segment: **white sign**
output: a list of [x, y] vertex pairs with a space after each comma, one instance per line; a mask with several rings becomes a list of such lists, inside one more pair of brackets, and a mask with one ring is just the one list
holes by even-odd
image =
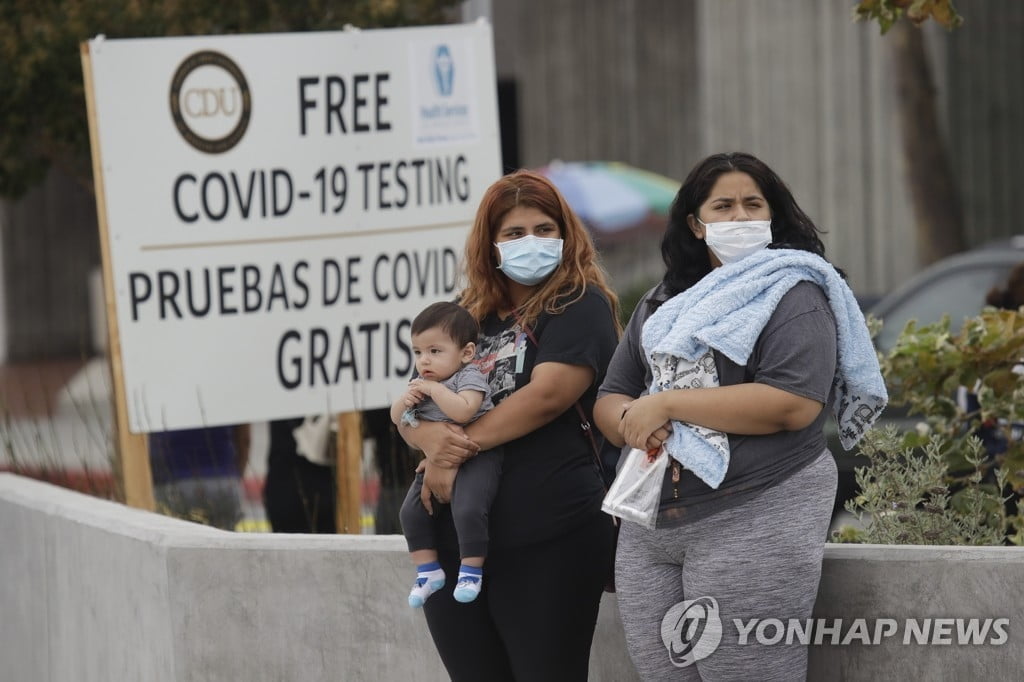
[[102, 184], [130, 431], [143, 432], [384, 407], [402, 390], [412, 368], [409, 334], [410, 319], [429, 302], [452, 299], [459, 286], [458, 276], [464, 240], [483, 192], [501, 173], [491, 28], [484, 23], [468, 25], [363, 31], [91, 41], [89, 45]]

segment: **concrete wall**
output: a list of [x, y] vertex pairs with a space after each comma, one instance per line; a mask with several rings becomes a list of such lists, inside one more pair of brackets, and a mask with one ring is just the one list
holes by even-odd
[[[313, 536], [228, 533], [132, 509], [8, 474], [0, 474], [0, 653], [3, 679], [34, 681], [186, 680], [446, 680], [420, 614], [403, 603], [410, 571], [402, 539], [396, 536]], [[842, 620], [926, 618], [1010, 618], [1004, 645], [903, 645], [901, 632], [877, 645], [811, 646], [810, 680], [936, 679], [1016, 679], [1022, 660], [1024, 595], [1019, 588], [1024, 562], [1024, 549], [829, 546], [815, 617]], [[605, 596], [593, 649], [590, 679], [623, 682], [637, 679], [627, 659], [613, 595]]]
[[800, 205], [826, 233], [823, 237], [829, 259], [847, 271], [852, 289], [861, 294], [883, 294], [918, 270], [912, 207], [905, 179], [889, 41], [880, 35], [876, 24], [851, 22], [851, 4], [824, 0], [768, 0], [752, 3], [732, 1], [699, 0], [697, 40], [699, 45], [702, 152], [738, 149], [752, 152], [775, 169], [790, 187]]
[[[823, 238], [830, 258], [847, 271], [855, 292], [882, 295], [919, 271], [913, 213], [898, 122], [891, 35], [881, 36], [876, 22], [851, 22], [853, 3], [831, 0], [570, 0], [492, 0], [497, 74], [518, 83], [520, 163], [531, 168], [552, 160], [619, 160], [682, 180], [693, 164], [712, 151], [747, 150], [764, 159], [786, 180], [802, 207], [828, 233]], [[957, 0], [965, 25], [951, 33], [929, 21], [925, 28], [940, 118], [947, 123], [950, 156], [964, 205], [966, 243], [973, 245], [1020, 232], [1015, 213], [1017, 190], [1024, 178], [1023, 89], [1005, 85], [1019, 83], [1024, 64], [1024, 4], [1017, 0]], [[644, 249], [629, 255], [612, 246], [608, 265], [617, 283], [626, 283], [632, 269], [657, 277], [662, 271], [656, 239], [645, 238]]]
[[1020, 83], [1024, 74], [1024, 4], [1016, 0], [957, 0], [956, 7], [965, 19], [964, 24], [949, 35], [946, 59], [948, 82], [949, 128], [953, 133], [949, 138], [953, 168], [961, 193], [968, 244], [977, 244], [1022, 231], [1017, 218], [1019, 189], [1024, 175], [1024, 135], [1020, 134], [1020, 123], [1024, 114], [1024, 89], [1005, 85]]
[[[829, 257], [849, 274], [852, 288], [861, 294], [882, 294], [917, 271], [911, 200], [905, 181], [888, 46], [875, 24], [851, 22], [850, 4], [826, 0], [692, 0], [576, 0], [554, 3], [543, 0], [494, 0], [493, 15], [497, 74], [518, 82], [521, 162], [531, 168], [552, 160], [620, 160], [682, 181], [695, 163], [712, 152], [740, 150], [752, 152], [772, 166], [789, 185], [801, 206], [827, 234], [823, 237]], [[651, 281], [663, 274], [657, 236], [645, 236], [625, 254], [619, 244], [602, 249], [616, 285], [627, 284], [631, 272], [643, 272]]]

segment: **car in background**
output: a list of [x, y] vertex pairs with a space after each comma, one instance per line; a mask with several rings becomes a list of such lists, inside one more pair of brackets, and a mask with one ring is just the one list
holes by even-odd
[[[887, 354], [894, 346], [908, 321], [915, 320], [919, 327], [939, 322], [945, 314], [950, 316], [950, 333], [959, 333], [965, 319], [976, 316], [984, 306], [987, 293], [994, 287], [1004, 285], [1013, 267], [1024, 260], [1024, 234], [983, 245], [972, 250], [944, 258], [925, 268], [898, 287], [869, 306], [865, 312], [883, 321], [883, 327], [875, 338], [876, 349]], [[845, 452], [839, 442], [831, 421], [827, 431], [829, 448], [835, 455], [839, 472], [839, 488], [837, 492], [836, 511], [842, 509], [844, 502], [857, 493], [853, 469], [867, 464], [867, 460], [854, 451]], [[901, 430], [912, 429], [921, 418], [908, 415], [903, 408], [889, 406], [876, 423], [876, 427], [895, 426]]]
[[991, 288], [1005, 284], [1011, 269], [1024, 260], [1024, 235], [986, 244], [978, 248], [942, 259], [921, 271], [899, 287], [870, 306], [867, 311], [885, 323], [875, 340], [876, 346], [882, 353], [890, 351], [908, 321], [913, 319], [921, 326], [939, 322], [944, 314], [950, 315], [951, 333], [955, 334], [961, 329], [964, 319], [978, 315], [985, 303], [985, 297]]

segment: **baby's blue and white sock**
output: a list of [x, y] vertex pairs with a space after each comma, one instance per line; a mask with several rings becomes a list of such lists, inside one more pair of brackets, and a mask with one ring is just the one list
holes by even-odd
[[446, 578], [445, 574], [438, 561], [417, 565], [417, 576], [408, 598], [409, 605], [414, 608], [420, 608], [430, 596], [444, 586]]
[[454, 598], [459, 602], [466, 603], [474, 601], [480, 593], [482, 586], [482, 568], [468, 566], [463, 564], [460, 565], [458, 581], [453, 594]]

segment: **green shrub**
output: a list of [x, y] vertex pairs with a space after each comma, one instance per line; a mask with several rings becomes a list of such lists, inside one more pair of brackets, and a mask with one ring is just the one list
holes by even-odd
[[[1024, 544], [1024, 513], [1009, 514], [1006, 502], [1019, 500], [1024, 488], [1024, 443], [1019, 430], [1024, 421], [1024, 386], [1021, 363], [1024, 358], [1024, 313], [986, 309], [979, 316], [967, 320], [959, 334], [950, 334], [948, 317], [936, 324], [920, 327], [911, 321], [892, 350], [880, 360], [892, 403], [922, 418], [916, 430], [901, 434], [892, 429], [871, 431], [861, 444], [861, 453], [868, 458], [868, 465], [855, 470], [860, 494], [845, 507], [866, 524], [863, 530], [844, 528], [833, 535], [835, 541], [893, 544], [940, 544], [981, 545]], [[980, 408], [967, 412], [956, 402], [957, 389], [964, 386], [977, 395]], [[1004, 442], [1005, 452], [989, 454], [977, 436], [982, 427], [989, 437]]]

